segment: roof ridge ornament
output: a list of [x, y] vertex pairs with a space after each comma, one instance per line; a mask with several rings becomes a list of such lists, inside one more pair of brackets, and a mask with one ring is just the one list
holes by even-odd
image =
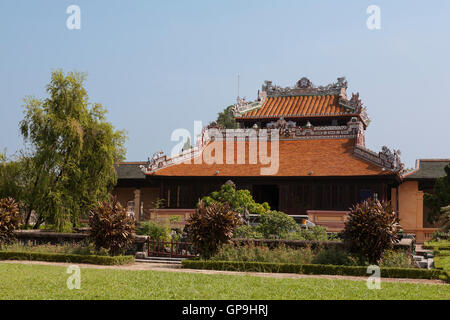
[[268, 81], [266, 80], [262, 86], [262, 91], [267, 92], [267, 96], [288, 95], [315, 94], [327, 94], [332, 95], [345, 93], [348, 87], [348, 83], [345, 77], [341, 77], [337, 78], [337, 81], [332, 83], [325, 86], [315, 86], [307, 77], [303, 77], [296, 82], [295, 86], [291, 87], [282, 87], [277, 85], [273, 85], [272, 81]]

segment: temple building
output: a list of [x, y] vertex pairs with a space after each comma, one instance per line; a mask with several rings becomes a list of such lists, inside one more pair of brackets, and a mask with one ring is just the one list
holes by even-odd
[[[292, 87], [283, 88], [266, 81], [259, 92], [257, 100], [251, 103], [239, 98], [234, 108], [235, 118], [239, 125], [239, 129], [228, 130], [212, 125], [204, 128], [195, 147], [170, 157], [158, 152], [146, 163], [124, 163], [117, 166], [119, 182], [114, 192], [122, 203], [135, 213], [137, 219], [156, 219], [169, 215], [179, 215], [184, 221], [194, 209], [199, 198], [219, 189], [222, 184], [229, 180], [233, 181], [239, 189], [249, 189], [257, 202], [268, 202], [272, 209], [282, 211], [290, 215], [308, 215], [311, 222], [327, 227], [328, 232], [342, 230], [349, 207], [370, 197], [385, 201], [392, 201], [395, 208], [399, 206], [403, 168], [398, 151], [383, 147], [380, 152], [370, 151], [365, 144], [365, 136], [370, 120], [358, 94], [347, 97], [347, 82], [344, 77], [326, 86], [315, 86], [306, 78], [302, 78]], [[157, 199], [164, 199], [164, 209], [154, 209]], [[400, 214], [404, 214], [400, 204]]]

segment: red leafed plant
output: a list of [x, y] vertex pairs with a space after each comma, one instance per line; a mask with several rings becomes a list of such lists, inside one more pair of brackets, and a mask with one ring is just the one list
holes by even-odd
[[229, 242], [233, 235], [234, 229], [243, 223], [240, 214], [230, 209], [230, 205], [227, 203], [222, 203], [214, 202], [207, 207], [203, 201], [200, 201], [198, 209], [189, 218], [185, 229], [188, 233], [191, 240], [200, 253], [202, 257], [207, 258], [212, 256], [222, 244]]
[[21, 218], [19, 210], [18, 205], [13, 198], [5, 198], [0, 200], [0, 246], [7, 243], [11, 242], [14, 237], [14, 231], [18, 226], [20, 222]]
[[396, 214], [393, 210], [389, 202], [381, 202], [372, 198], [355, 205], [352, 209], [345, 224], [345, 227], [342, 235], [347, 248], [351, 252], [366, 260], [370, 263], [376, 264], [382, 257], [385, 251], [393, 248], [394, 244], [399, 241], [399, 231], [400, 229], [399, 220]]
[[89, 213], [90, 237], [97, 249], [104, 248], [108, 250], [111, 255], [117, 255], [123, 253], [128, 246], [132, 244], [133, 240], [133, 235], [135, 228], [135, 224], [134, 219], [128, 216], [126, 209], [122, 207], [115, 197], [110, 201], [99, 202], [97, 207]]

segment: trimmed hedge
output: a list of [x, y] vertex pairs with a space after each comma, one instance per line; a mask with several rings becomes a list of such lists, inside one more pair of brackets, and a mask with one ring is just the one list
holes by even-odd
[[437, 242], [426, 242], [423, 247], [425, 249], [433, 250], [448, 251], [450, 250], [450, 241], [441, 241]]
[[[312, 264], [306, 265], [278, 263], [256, 262], [232, 261], [216, 261], [194, 260], [182, 260], [182, 267], [192, 269], [221, 270], [231, 271], [254, 272], [285, 273], [293, 273], [317, 275], [334, 275], [357, 276], [368, 276], [367, 271], [367, 267], [363, 266], [349, 266], [327, 265]], [[448, 281], [448, 274], [440, 270], [433, 270], [413, 268], [387, 268], [381, 268], [381, 276], [385, 278], [399, 278], [422, 279], [439, 279]]]
[[112, 256], [82, 255], [72, 254], [50, 253], [30, 252], [26, 252], [0, 251], [0, 260], [25, 260], [38, 261], [57, 262], [80, 263], [90, 264], [105, 265], [121, 265], [133, 263], [135, 261], [133, 256]]

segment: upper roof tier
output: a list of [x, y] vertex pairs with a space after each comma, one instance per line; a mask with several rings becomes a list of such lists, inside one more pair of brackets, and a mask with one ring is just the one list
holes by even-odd
[[262, 91], [258, 93], [258, 100], [252, 103], [248, 103], [243, 99], [239, 99], [234, 108], [236, 120], [277, 119], [281, 117], [288, 119], [305, 118], [325, 118], [347, 117], [358, 116], [362, 121], [366, 127], [370, 121], [359, 97], [359, 93], [352, 94], [351, 100], [347, 98], [347, 81], [343, 78], [338, 78], [337, 82], [324, 86], [315, 87], [310, 80], [306, 78], [302, 78], [297, 82], [295, 86], [283, 88], [272, 84], [270, 81], [266, 81], [262, 87]]

